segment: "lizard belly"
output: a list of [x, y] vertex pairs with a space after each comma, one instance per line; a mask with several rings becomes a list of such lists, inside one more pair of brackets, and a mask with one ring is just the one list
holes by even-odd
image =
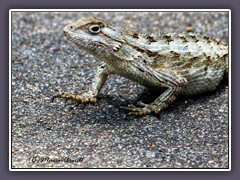
[[184, 76], [187, 78], [188, 82], [186, 86], [181, 93], [181, 95], [192, 95], [205, 92], [214, 90], [219, 84], [223, 78], [223, 76], [225, 69], [223, 68], [221, 68], [217, 70], [213, 68], [210, 67], [206, 70], [205, 70], [201, 68], [197, 68], [193, 69], [187, 74]]

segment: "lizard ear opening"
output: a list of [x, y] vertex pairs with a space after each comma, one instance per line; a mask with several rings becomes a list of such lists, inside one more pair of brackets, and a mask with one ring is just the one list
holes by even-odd
[[94, 34], [98, 34], [101, 30], [101, 29], [100, 25], [96, 24], [92, 25], [90, 25], [89, 28], [90, 33]]

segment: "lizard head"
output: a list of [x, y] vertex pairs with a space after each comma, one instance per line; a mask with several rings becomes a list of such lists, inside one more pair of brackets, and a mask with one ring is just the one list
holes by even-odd
[[124, 40], [124, 33], [119, 29], [115, 27], [111, 24], [100, 19], [90, 16], [86, 17], [84, 17], [79, 20], [68, 25], [63, 29], [64, 33], [65, 36], [74, 43], [82, 48], [86, 49], [86, 50], [92, 54], [102, 56], [104, 54], [108, 55], [110, 53], [118, 50], [122, 45], [125, 41]]

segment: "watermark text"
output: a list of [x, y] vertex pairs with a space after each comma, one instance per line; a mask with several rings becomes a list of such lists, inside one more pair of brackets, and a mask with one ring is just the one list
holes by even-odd
[[72, 159], [68, 157], [63, 157], [59, 158], [53, 157], [45, 157], [37, 156], [33, 156], [29, 158], [29, 161], [32, 163], [74, 163], [83, 162], [83, 161], [85, 157], [75, 158], [77, 159]]

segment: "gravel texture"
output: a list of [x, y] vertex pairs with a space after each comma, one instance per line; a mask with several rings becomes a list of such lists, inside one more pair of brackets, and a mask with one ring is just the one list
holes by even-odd
[[77, 47], [62, 35], [62, 30], [64, 26], [86, 15], [94, 15], [110, 21], [118, 26], [127, 29], [132, 29], [144, 33], [192, 30], [194, 32], [207, 34], [224, 42], [228, 43], [228, 12], [222, 12], [78, 12], [12, 12], [12, 131], [12, 168], [228, 168], [229, 164], [228, 157], [228, 85], [223, 83], [213, 92], [191, 97], [182, 97], [158, 115], [148, 115], [141, 117], [131, 117], [121, 107], [135, 100], [138, 94], [145, 89], [141, 86], [126, 79], [116, 76], [110, 77], [100, 94], [99, 101], [96, 105], [87, 105], [84, 109], [81, 104], [69, 101], [65, 104], [63, 100], [57, 99], [51, 104], [51, 98], [58, 92], [73, 92], [84, 91], [91, 82], [99, 62], [92, 56]]

